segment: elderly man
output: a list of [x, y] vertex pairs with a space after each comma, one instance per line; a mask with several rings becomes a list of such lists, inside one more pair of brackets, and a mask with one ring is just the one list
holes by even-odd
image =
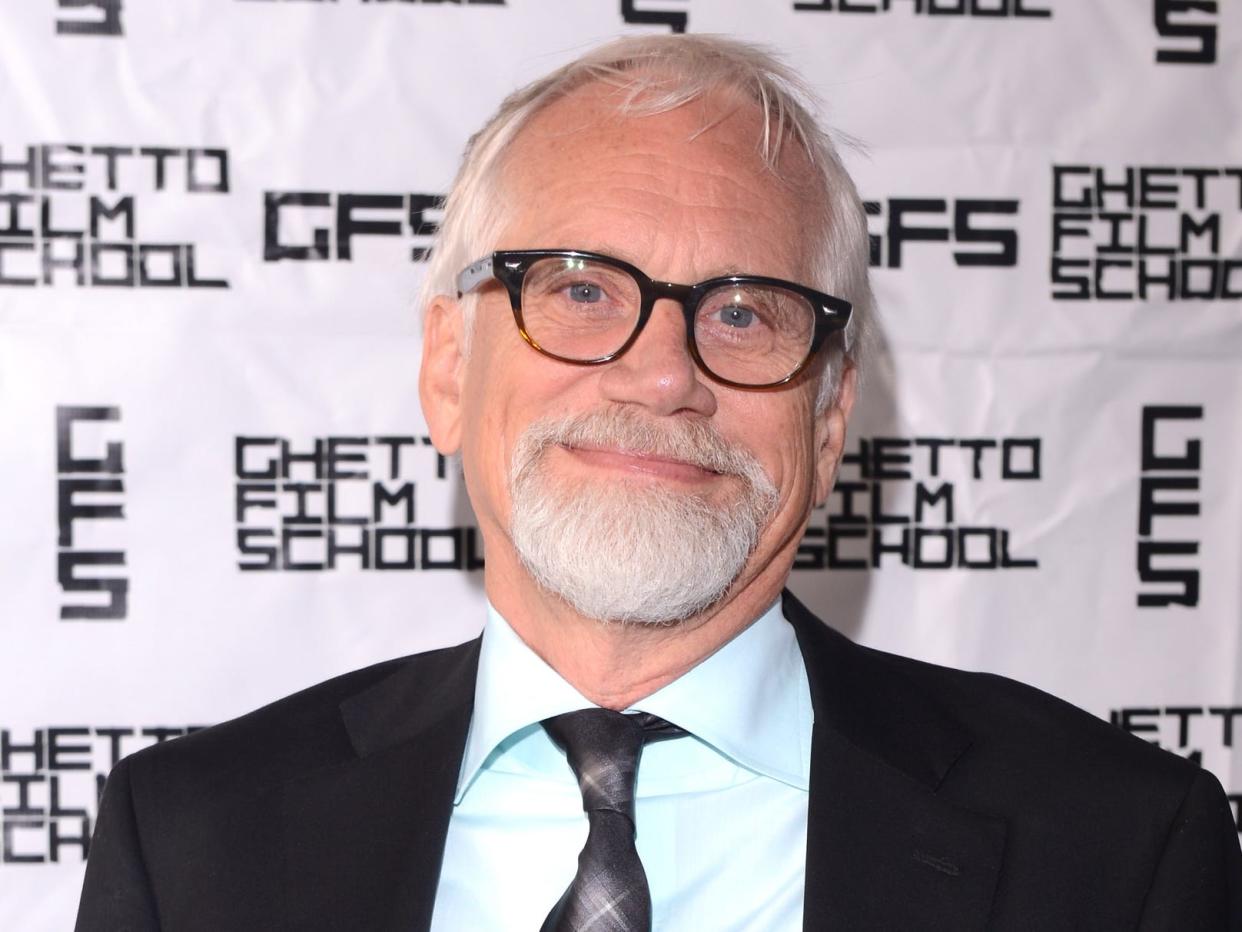
[[613, 42], [513, 95], [468, 147], [428, 274], [421, 396], [430, 433], [442, 453], [458, 453], [486, 546], [488, 615], [482, 639], [351, 673], [214, 729], [143, 752], [119, 764], [109, 783], [88, 868], [78, 928], [195, 930], [344, 929], [357, 930], [1231, 929], [1242, 927], [1242, 862], [1228, 804], [1212, 776], [1038, 692], [995, 677], [957, 672], [860, 648], [831, 632], [783, 589], [810, 512], [830, 491], [843, 446], [870, 303], [863, 208], [828, 139], [809, 115], [798, 79], [758, 49], [724, 39], [674, 37]]

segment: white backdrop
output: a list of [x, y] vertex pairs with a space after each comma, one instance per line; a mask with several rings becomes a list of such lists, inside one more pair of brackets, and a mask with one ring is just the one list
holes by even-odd
[[1242, 709], [1242, 483], [1242, 8], [1237, 3], [1079, 0], [474, 0], [10, 0], [0, 7], [0, 747], [0, 929], [43, 930], [70, 926], [98, 790], [116, 755], [237, 714], [343, 670], [471, 636], [482, 626], [480, 547], [459, 483], [426, 443], [415, 391], [419, 342], [414, 298], [436, 210], [467, 137], [512, 89], [610, 36], [641, 31], [726, 32], [773, 45], [819, 89], [831, 123], [864, 143], [846, 155], [870, 208], [883, 333], [837, 493], [814, 518], [791, 586], [829, 621], [864, 642], [942, 663], [1004, 673], [1036, 684], [1215, 770], [1230, 791], [1242, 791], [1232, 726]]

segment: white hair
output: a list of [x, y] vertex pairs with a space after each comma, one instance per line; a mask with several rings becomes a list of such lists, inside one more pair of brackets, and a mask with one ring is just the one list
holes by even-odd
[[[842, 351], [851, 365], [857, 366], [869, 341], [873, 299], [868, 277], [869, 241], [863, 204], [829, 134], [816, 123], [816, 95], [796, 73], [763, 47], [731, 38], [708, 35], [631, 36], [606, 43], [508, 96], [494, 116], [468, 141], [462, 163], [445, 201], [443, 219], [432, 247], [419, 304], [424, 309], [436, 295], [456, 296], [456, 276], [466, 265], [493, 250], [506, 218], [498, 187], [506, 148], [539, 111], [583, 85], [598, 81], [627, 91], [617, 101], [620, 114], [638, 116], [667, 112], [717, 91], [731, 91], [753, 101], [762, 110], [763, 122], [757, 150], [768, 169], [778, 174], [780, 149], [789, 141], [803, 149], [812, 166], [814, 185], [819, 188], [818, 209], [808, 214], [805, 224], [811, 243], [813, 286], [850, 301], [854, 310]], [[828, 364], [838, 375], [825, 374], [820, 393], [821, 405], [833, 397], [839, 380], [838, 352], [834, 352]], [[464, 306], [468, 341], [474, 301], [467, 299]]]

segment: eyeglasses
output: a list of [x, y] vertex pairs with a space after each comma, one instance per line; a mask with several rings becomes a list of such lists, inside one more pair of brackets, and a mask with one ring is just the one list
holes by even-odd
[[716, 277], [691, 285], [654, 281], [630, 263], [595, 252], [559, 250], [499, 250], [467, 266], [457, 277], [458, 298], [494, 278], [506, 287], [520, 335], [533, 349], [556, 360], [583, 365], [600, 365], [617, 359], [635, 343], [659, 298], [680, 302], [685, 318], [688, 350], [698, 366], [714, 380], [732, 387], [762, 389], [785, 385], [802, 372], [830, 334], [843, 330], [850, 319], [850, 302], [782, 279], [745, 275]]

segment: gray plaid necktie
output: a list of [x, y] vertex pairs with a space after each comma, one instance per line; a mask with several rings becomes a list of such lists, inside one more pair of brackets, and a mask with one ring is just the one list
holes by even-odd
[[577, 875], [545, 921], [540, 932], [649, 932], [651, 925], [651, 901], [646, 876], [635, 847], [634, 794], [639, 759], [644, 742], [686, 734], [683, 730], [649, 713], [625, 714], [606, 709], [594, 708], [558, 715], [541, 723], [553, 741], [565, 751], [578, 780], [589, 825], [588, 838], [579, 856]]

